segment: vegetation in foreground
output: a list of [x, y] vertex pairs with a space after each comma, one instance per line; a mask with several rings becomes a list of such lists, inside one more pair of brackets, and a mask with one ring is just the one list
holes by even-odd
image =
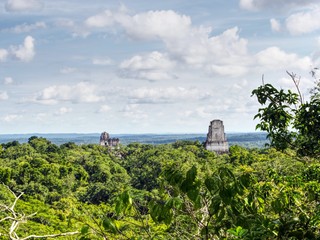
[[[26, 216], [16, 229], [17, 239], [32, 235], [40, 236], [79, 231], [78, 235], [62, 236], [62, 239], [232, 239], [314, 239], [320, 238], [320, 164], [316, 159], [307, 157], [301, 158], [293, 151], [288, 150], [281, 152], [274, 149], [247, 149], [237, 146], [232, 146], [229, 155], [220, 156], [208, 151], [198, 142], [177, 142], [173, 144], [156, 146], [139, 144], [132, 144], [113, 151], [97, 145], [87, 145], [79, 146], [69, 143], [59, 146], [53, 145], [48, 140], [34, 137], [24, 144], [13, 142], [2, 145], [0, 152], [0, 179], [3, 184], [0, 197], [1, 205], [0, 239], [7, 239], [13, 221], [19, 221], [19, 216]], [[6, 211], [5, 206], [10, 206], [16, 200], [7, 186], [16, 194], [24, 193], [16, 203], [14, 209], [17, 215], [13, 216], [11, 211]]]
[[0, 145], [0, 180], [3, 184], [0, 193], [0, 239], [45, 239], [52, 237], [63, 239], [256, 239], [320, 239], [320, 173], [319, 152], [320, 146], [318, 130], [320, 109], [317, 86], [309, 102], [304, 102], [294, 93], [275, 89], [271, 84], [265, 84], [252, 92], [263, 106], [256, 117], [260, 119], [259, 128], [268, 132], [271, 143], [270, 149], [248, 149], [238, 146], [231, 146], [229, 154], [220, 155], [207, 151], [200, 142], [181, 141], [172, 144], [152, 145], [135, 143], [112, 150], [93, 144], [78, 146], [71, 142], [58, 146], [43, 138], [31, 137], [27, 143], [21, 144], [15, 141]]

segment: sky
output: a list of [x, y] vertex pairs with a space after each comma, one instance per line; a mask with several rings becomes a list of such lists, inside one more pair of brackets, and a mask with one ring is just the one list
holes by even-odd
[[0, 0], [0, 134], [41, 133], [97, 133], [106, 131], [112, 134], [129, 133], [206, 133], [211, 119], [222, 119], [226, 132], [254, 132], [257, 121], [253, 119], [260, 106], [250, 92], [262, 84], [262, 75], [265, 82], [284, 89], [294, 89], [294, 84], [285, 71], [294, 72], [300, 79], [300, 88], [306, 98], [314, 83], [310, 73], [311, 69], [320, 65], [320, 4], [318, 0], [199, 0], [195, 1], [179, 0], [152, 1], [148, 0], [123, 1], [105, 0]]

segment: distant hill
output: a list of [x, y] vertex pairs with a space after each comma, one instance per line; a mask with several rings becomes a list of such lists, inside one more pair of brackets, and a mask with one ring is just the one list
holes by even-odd
[[[59, 145], [63, 144], [67, 142], [73, 142], [79, 145], [82, 144], [99, 144], [100, 133], [84, 134], [41, 134], [35, 133], [33, 134], [8, 134], [0, 135], [0, 143], [5, 143], [13, 141], [18, 141], [21, 143], [27, 142], [30, 137], [33, 136], [43, 137], [49, 140], [53, 143]], [[204, 142], [206, 139], [206, 134], [111, 134], [111, 138], [112, 137], [120, 138], [121, 144], [125, 145], [129, 144], [133, 142], [137, 142], [147, 144], [163, 144], [172, 143], [179, 140], [196, 141]], [[268, 141], [266, 139], [266, 133], [258, 132], [254, 132], [252, 133], [227, 133], [227, 138], [230, 145], [238, 145], [250, 148], [258, 147], [259, 148], [263, 147]]]

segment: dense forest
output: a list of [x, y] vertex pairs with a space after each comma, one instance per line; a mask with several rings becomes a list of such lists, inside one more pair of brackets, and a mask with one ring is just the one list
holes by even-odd
[[[14, 231], [19, 237], [10, 239], [22, 239], [27, 236], [79, 232], [78, 234], [60, 237], [64, 239], [220, 239], [298, 239], [316, 239], [320, 237], [319, 225], [320, 221], [320, 163], [311, 157], [299, 157], [293, 150], [278, 151], [273, 148], [265, 149], [247, 149], [237, 146], [231, 146], [230, 154], [220, 155], [207, 151], [200, 142], [183, 141], [165, 145], [130, 144], [113, 150], [97, 145], [78, 145], [67, 143], [60, 146], [55, 145], [43, 138], [33, 137], [26, 143], [10, 142], [1, 146], [0, 153], [0, 180], [3, 184], [1, 188], [1, 239], [7, 239], [14, 220], [19, 224]], [[12, 206], [20, 192], [24, 192], [12, 210], [5, 208]]]
[[309, 102], [302, 102], [298, 95], [290, 91], [278, 90], [268, 83], [254, 90], [253, 94], [262, 106], [256, 116], [260, 121], [257, 128], [267, 132], [271, 144], [265, 148], [249, 149], [235, 145], [230, 147], [229, 153], [221, 155], [206, 150], [200, 141], [178, 141], [174, 143], [157, 145], [133, 143], [113, 149], [93, 144], [77, 145], [71, 142], [60, 145], [56, 145], [44, 138], [35, 136], [30, 138], [27, 143], [11, 142], [0, 144], [0, 182], [2, 182], [0, 194], [0, 239], [45, 239], [52, 237], [63, 239], [249, 239], [320, 239], [320, 173], [319, 152], [320, 110], [318, 84]]

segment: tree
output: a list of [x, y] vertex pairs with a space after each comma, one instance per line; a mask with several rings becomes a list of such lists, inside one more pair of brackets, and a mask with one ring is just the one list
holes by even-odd
[[[9, 192], [13, 195], [14, 199], [13, 203], [9, 205], [7, 204], [0, 204], [1, 215], [0, 219], [0, 223], [7, 222], [11, 222], [8, 224], [4, 225], [8, 228], [4, 232], [0, 232], [0, 237], [4, 236], [11, 240], [22, 240], [33, 239], [54, 238], [62, 236], [66, 236], [75, 235], [79, 233], [78, 231], [73, 232], [61, 233], [57, 234], [35, 235], [31, 235], [23, 237], [19, 237], [18, 233], [17, 232], [19, 225], [23, 223], [27, 223], [27, 220], [31, 218], [37, 214], [38, 213], [34, 213], [27, 215], [23, 213], [16, 212], [15, 207], [18, 201], [21, 197], [23, 195], [23, 191], [18, 195], [15, 194], [10, 188], [6, 186]], [[1, 225], [3, 228], [3, 223]]]
[[299, 88], [300, 79], [295, 74], [287, 72], [297, 89], [298, 94], [291, 91], [290, 90], [286, 91], [282, 89], [279, 90], [270, 84], [264, 84], [252, 91], [252, 95], [256, 96], [259, 103], [264, 107], [260, 108], [254, 118], [260, 119], [260, 123], [255, 128], [267, 132], [271, 147], [274, 147], [279, 150], [283, 150], [287, 148], [295, 148], [300, 156], [318, 156], [320, 153], [320, 110], [319, 88], [319, 83], [317, 83], [309, 100], [305, 102]]

